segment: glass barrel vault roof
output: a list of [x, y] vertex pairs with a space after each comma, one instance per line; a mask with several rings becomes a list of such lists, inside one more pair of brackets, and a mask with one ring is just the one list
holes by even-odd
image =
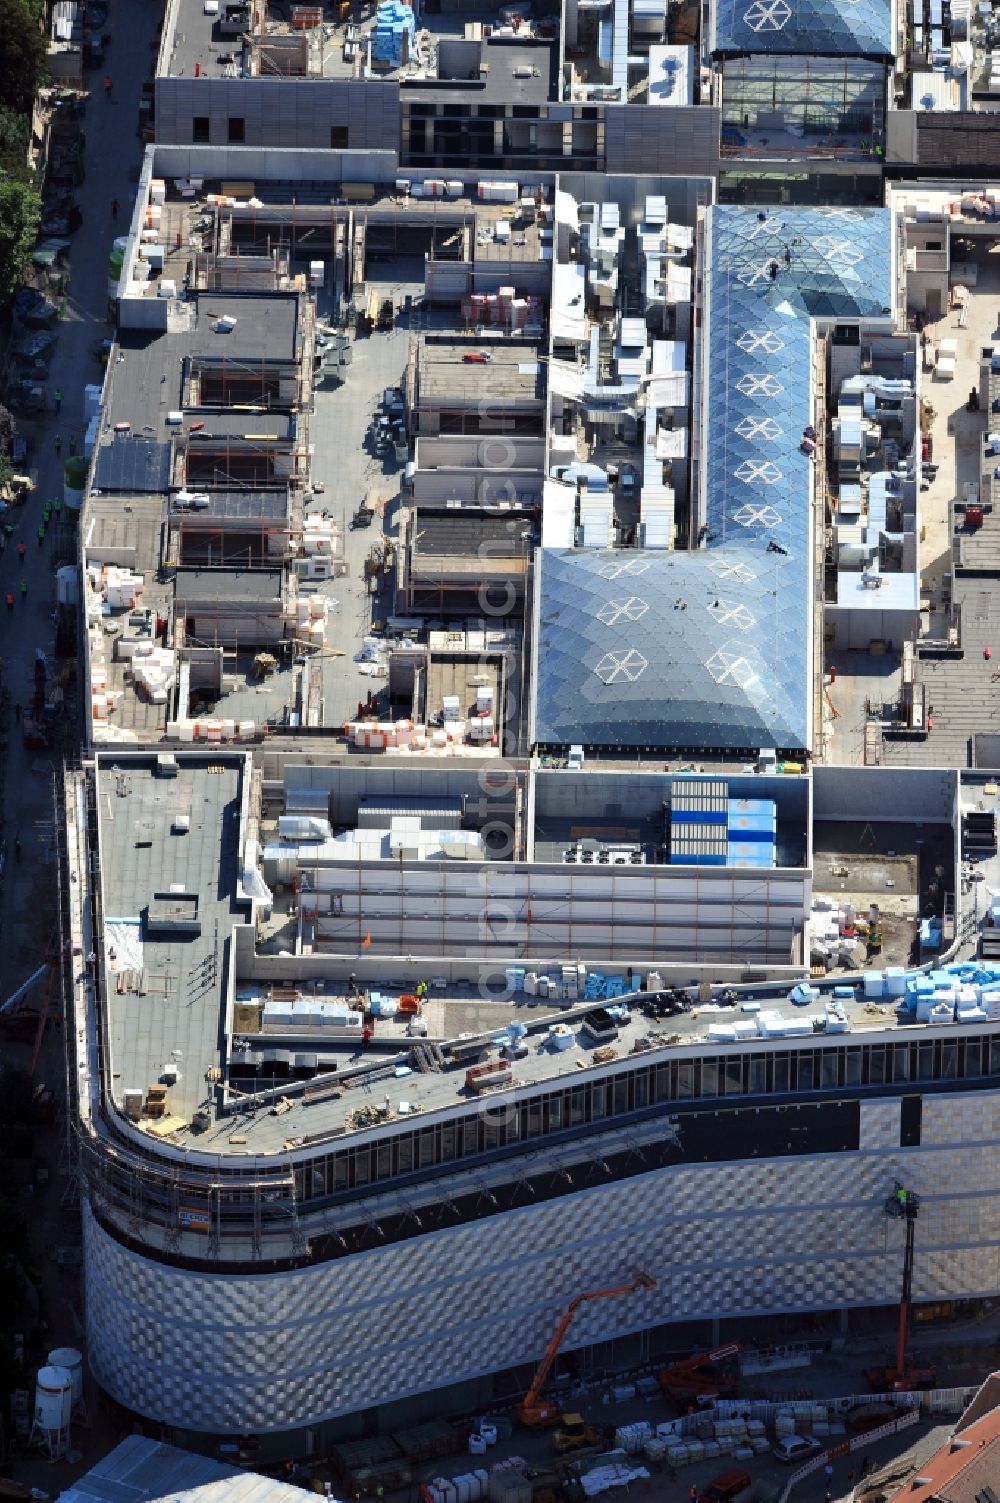
[[893, 11], [890, 0], [718, 0], [714, 9], [713, 52], [724, 53], [886, 57], [893, 55]]
[[771, 745], [790, 752], [809, 746], [812, 567], [810, 555], [811, 461], [800, 446], [811, 415], [812, 321], [889, 316], [893, 303], [892, 216], [885, 209], [793, 209], [768, 212], [717, 205], [708, 216], [705, 467], [706, 535], [698, 552], [541, 550], [539, 567], [534, 739], [539, 744], [734, 751]]

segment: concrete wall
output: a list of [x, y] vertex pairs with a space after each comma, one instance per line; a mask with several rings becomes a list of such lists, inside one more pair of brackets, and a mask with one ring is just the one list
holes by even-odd
[[[210, 145], [226, 145], [229, 141], [229, 118], [243, 119], [245, 146], [331, 148], [331, 128], [347, 129], [347, 148], [398, 152], [400, 141], [399, 85], [393, 81], [303, 78], [258, 79], [160, 76], [156, 81], [156, 136], [158, 143], [194, 144], [194, 118], [208, 118]], [[282, 163], [281, 177], [287, 176]]]
[[[641, 175], [651, 170], [637, 160], [627, 165], [608, 169], [609, 174], [616, 171], [630, 175], [613, 177], [597, 173], [561, 173], [558, 185], [579, 202], [613, 201], [619, 205], [625, 224], [636, 224], [643, 218], [646, 195], [666, 196], [668, 212], [675, 222], [693, 225], [699, 201], [710, 202], [714, 197], [714, 184], [709, 178], [692, 176], [698, 169], [692, 164], [678, 163], [672, 168], [663, 169], [677, 174], [668, 178]], [[644, 112], [645, 106], [629, 106], [629, 115]], [[685, 112], [671, 110], [657, 110], [662, 117]], [[713, 111], [699, 109], [697, 113], [711, 115]]]
[[332, 797], [332, 816], [335, 823], [349, 825], [356, 823], [360, 801], [417, 798], [420, 802], [469, 798], [481, 802], [482, 818], [489, 819], [491, 806], [507, 805], [513, 798], [514, 774], [494, 761], [480, 770], [475, 765], [440, 767], [425, 764], [420, 766], [364, 768], [348, 763], [314, 765], [304, 759], [272, 752], [264, 757], [265, 780], [284, 779], [285, 786], [326, 790]]
[[430, 470], [436, 467], [468, 466], [481, 468], [499, 474], [509, 469], [540, 469], [544, 462], [545, 440], [541, 438], [512, 437], [479, 439], [461, 436], [441, 436], [434, 438], [418, 438], [415, 447], [415, 459], [418, 470]]
[[[623, 817], [643, 819], [658, 816], [663, 804], [669, 797], [674, 774], [632, 770], [610, 772], [602, 768], [600, 772], [588, 771], [577, 773], [564, 770], [538, 771], [534, 776], [536, 795], [536, 819], [577, 819], [578, 820]], [[804, 826], [808, 816], [808, 779], [803, 776], [744, 776], [727, 776], [730, 798], [772, 798], [777, 802], [779, 820], [798, 821]]]
[[342, 955], [367, 951], [389, 955], [480, 957], [501, 962], [536, 960], [552, 966], [574, 960], [591, 964], [651, 961], [789, 964], [794, 955], [811, 899], [811, 874], [804, 870], [630, 866], [587, 867], [537, 863], [407, 862], [360, 860], [300, 866], [303, 882], [315, 896], [316, 916], [313, 927], [316, 948]]
[[[168, 179], [194, 176], [209, 179], [271, 179], [276, 171], [275, 159], [265, 147], [194, 145], [189, 146], [159, 145], [155, 149], [155, 175]], [[397, 158], [392, 151], [331, 151], [302, 148], [283, 152], [280, 161], [280, 180], [287, 183], [308, 182], [330, 183], [332, 188], [343, 181], [365, 181], [389, 183], [395, 179]]]
[[896, 110], [888, 110], [886, 117], [886, 164], [911, 164], [917, 161], [917, 142], [916, 113], [912, 111]]
[[921, 1148], [899, 1149], [899, 1101], [863, 1101], [859, 1150], [738, 1162], [677, 1165], [299, 1271], [255, 1275], [187, 1272], [159, 1264], [119, 1246], [84, 1212], [87, 1353], [95, 1379], [123, 1405], [171, 1426], [203, 1431], [266, 1433], [300, 1426], [538, 1358], [571, 1294], [626, 1278], [639, 1266], [659, 1279], [651, 1293], [595, 1302], [579, 1311], [565, 1345], [568, 1350], [666, 1322], [896, 1303], [902, 1254], [901, 1230], [887, 1224], [882, 1202], [896, 1178], [916, 1188], [923, 1198], [913, 1292], [917, 1301], [994, 1296], [1000, 1281], [1000, 1224], [991, 1210], [1000, 1191], [1000, 1094], [991, 1091], [924, 1099]]
[[451, 500], [490, 502], [497, 500], [515, 499], [527, 503], [542, 500], [543, 477], [540, 471], [499, 471], [467, 468], [450, 470], [441, 468], [428, 471], [417, 471], [414, 476], [413, 498], [416, 503], [428, 504], [441, 503]]
[[[513, 285], [518, 296], [529, 296], [549, 299], [552, 271], [550, 262], [507, 262], [494, 264], [486, 262], [427, 261], [425, 271], [425, 298], [431, 303], [445, 305], [456, 304], [472, 292], [493, 296], [501, 287]], [[470, 194], [475, 195], [475, 187], [470, 183]]]
[[956, 806], [958, 773], [950, 769], [914, 769], [894, 767], [888, 776], [886, 769], [816, 765], [813, 769], [814, 817], [816, 821], [845, 820], [895, 820], [953, 824]]
[[917, 612], [902, 610], [855, 609], [851, 607], [826, 606], [824, 620], [834, 630], [834, 646], [839, 649], [867, 651], [872, 640], [882, 640], [891, 650], [900, 651], [904, 642], [913, 640], [919, 622]]
[[[335, 978], [345, 981], [352, 973], [360, 984], [377, 989], [386, 982], [387, 959], [364, 948], [342, 956], [309, 954], [291, 957], [255, 952], [253, 930], [236, 928], [236, 972], [241, 982], [278, 982], [283, 985]], [[484, 1000], [503, 1000], [511, 995], [506, 983], [504, 956], [491, 959], [441, 954], [422, 957], [393, 957], [392, 973], [414, 984], [426, 974], [442, 977], [451, 985], [470, 985], [475, 996]], [[728, 965], [715, 960], [704, 964], [687, 958], [670, 961], [632, 954], [627, 961], [603, 960], [600, 968], [608, 975], [620, 976], [626, 984], [640, 985], [650, 971], [655, 971], [664, 986], [686, 986], [700, 979], [720, 985], [735, 984], [746, 981], [747, 966], [740, 960]], [[802, 964], [760, 961], [753, 959], [754, 977], [775, 981], [798, 981], [802, 975]], [[518, 964], [537, 971], [554, 965], [551, 955], [518, 956]]]

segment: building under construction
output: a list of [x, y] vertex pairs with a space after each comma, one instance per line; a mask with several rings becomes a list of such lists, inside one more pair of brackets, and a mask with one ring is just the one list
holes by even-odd
[[[122, 1405], [201, 1445], [254, 1434], [269, 1455], [307, 1454], [360, 1431], [489, 1407], [522, 1394], [561, 1325], [581, 1377], [653, 1365], [663, 1351], [769, 1332], [775, 1313], [813, 1314], [847, 1330], [848, 1312], [895, 1304], [906, 1229], [884, 1209], [896, 1181], [920, 1196], [920, 1234], [907, 1273], [914, 1302], [994, 1293], [998, 1241], [983, 1209], [997, 1175], [1000, 968], [860, 971], [883, 944], [878, 904], [856, 909], [843, 890], [857, 862], [817, 850], [817, 830], [853, 814], [928, 853], [942, 907], [961, 882], [959, 774], [809, 767], [813, 597], [809, 378], [816, 318], [891, 321], [896, 291], [886, 215], [858, 214], [846, 240], [819, 211], [788, 210], [801, 234], [786, 264], [766, 212], [704, 210], [696, 182], [590, 182], [398, 179], [288, 184], [236, 178], [237, 153], [150, 154], [118, 289], [119, 315], [81, 522], [91, 756], [65, 783], [71, 978], [66, 1030], [84, 1212], [87, 1354], [96, 1381]], [[756, 494], [788, 471], [802, 486], [780, 511]], [[924, 890], [916, 881], [903, 954], [920, 941]]]
[[[352, 1434], [357, 1411], [377, 1407], [385, 1422], [485, 1406], [520, 1390], [570, 1302], [579, 1292], [627, 1283], [638, 1264], [651, 1282], [626, 1298], [584, 1302], [566, 1336], [582, 1374], [646, 1363], [686, 1338], [703, 1343], [781, 1311], [839, 1312], [897, 1301], [902, 1232], [883, 1212], [895, 1179], [921, 1184], [922, 1218], [912, 1297], [921, 1301], [989, 1290], [997, 1248], [964, 1194], [971, 1175], [988, 1190], [997, 1171], [991, 1132], [982, 1128], [1000, 1062], [985, 990], [979, 1016], [943, 1025], [816, 991], [810, 1016], [786, 998], [810, 898], [808, 815], [800, 779], [729, 779], [729, 798], [751, 786], [774, 800], [778, 864], [774, 870], [672, 866], [623, 828], [673, 803], [684, 816], [683, 783], [649, 773], [630, 780], [627, 814], [613, 775], [525, 772], [488, 779], [455, 761], [419, 770], [226, 752], [101, 752], [67, 789], [73, 947], [94, 960], [75, 977], [69, 1033], [85, 1210], [87, 1355], [97, 1381], [121, 1403], [187, 1437], [254, 1435], [283, 1456]], [[718, 1010], [718, 991], [687, 987], [694, 955], [713, 956], [701, 974], [741, 981], [748, 951], [739, 935], [765, 942], [754, 1011]]]

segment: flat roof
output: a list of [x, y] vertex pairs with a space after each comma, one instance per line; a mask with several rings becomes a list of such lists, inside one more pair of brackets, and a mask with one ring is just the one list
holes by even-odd
[[[538, 346], [525, 343], [479, 345], [465, 341], [451, 342], [437, 340], [424, 344], [418, 355], [419, 382], [418, 409], [425, 404], [462, 405], [485, 399], [541, 404], [544, 399], [544, 367], [540, 359], [541, 350]], [[487, 351], [491, 357], [488, 363], [466, 362], [465, 355]]]
[[503, 730], [503, 706], [501, 696], [503, 663], [499, 654], [460, 654], [432, 650], [428, 656], [426, 707], [430, 714], [442, 709], [444, 695], [457, 695], [460, 703], [460, 717], [467, 718], [475, 712], [479, 687], [493, 687], [493, 718], [498, 732]]
[[[356, 1043], [325, 1041], [320, 1030], [292, 1037], [274, 1032], [242, 1034], [238, 1058], [251, 1065], [280, 1054], [289, 1059], [304, 1051], [320, 1057], [320, 1074], [311, 1080], [285, 1079], [264, 1091], [252, 1107], [242, 1098], [238, 1103], [240, 1148], [248, 1153], [273, 1154], [325, 1138], [343, 1139], [372, 1129], [373, 1124], [354, 1117], [358, 1109], [389, 1102], [383, 1122], [402, 1125], [426, 1112], [483, 1110], [465, 1086], [465, 1069], [479, 1057], [447, 1059], [443, 1069], [427, 1073], [414, 1069], [397, 1078], [395, 1070], [407, 1064], [413, 1044], [406, 1016], [377, 1019], [371, 1045], [359, 1064]], [[657, 1020], [648, 1019], [636, 1005], [645, 995], [625, 997], [632, 1015], [616, 1027], [614, 1068], [655, 1062], [689, 1046], [731, 1054], [755, 1046], [776, 1048], [857, 1045], [866, 1034], [907, 1031], [927, 1037], [927, 1024], [899, 1020], [893, 998], [874, 1004], [858, 993], [843, 1004], [850, 1032], [814, 1032], [812, 1017], [823, 1014], [834, 985], [843, 985], [843, 977], [833, 976], [821, 985], [822, 998], [804, 1006], [789, 1001], [790, 982], [745, 989], [760, 1000], [760, 1011], [775, 1015], [769, 1036], [758, 1035], [754, 1011], [744, 1012], [741, 1004], [695, 1003], [690, 1010]], [[513, 1020], [525, 1024], [527, 1053], [512, 1062], [513, 1081], [503, 1099], [519, 1088], [579, 1081], [585, 1070], [601, 1064], [593, 1057], [599, 1045], [577, 1031], [586, 1013], [615, 1003], [589, 999], [567, 1004], [519, 996], [511, 1002], [484, 1002], [431, 994], [422, 1008], [429, 1042], [443, 1044], [481, 1037], [485, 1051]], [[219, 1151], [234, 1129], [234, 1114], [225, 1114], [196, 1139], [197, 1145]], [[549, 1033], [555, 1024], [571, 1025], [575, 1038], [568, 1049], [552, 1049]], [[769, 872], [724, 869], [729, 877], [767, 881]], [[263, 989], [238, 983], [240, 998], [263, 1000]], [[400, 987], [371, 982], [371, 990], [398, 997]], [[277, 1096], [291, 1104], [275, 1117], [270, 1110]], [[349, 1000], [331, 986], [320, 1000]], [[726, 1036], [737, 1023], [748, 1032], [741, 1040]], [[639, 879], [648, 868], [629, 867], [629, 875]]]
[[[210, 355], [217, 358], [257, 359], [268, 362], [294, 362], [298, 356], [299, 293], [270, 291], [230, 294], [204, 291], [194, 294], [195, 316], [189, 351], [193, 356]], [[236, 320], [232, 327], [221, 329], [217, 326], [222, 319]]]
[[180, 609], [193, 603], [223, 600], [252, 602], [258, 605], [281, 601], [283, 572], [279, 569], [195, 569], [179, 568], [176, 575], [175, 588], [175, 599]]
[[520, 40], [491, 38], [483, 43], [482, 60], [488, 70], [476, 81], [439, 79], [424, 81], [400, 75], [401, 97], [404, 106], [412, 100], [425, 100], [429, 102], [508, 103], [516, 105], [542, 105], [553, 97], [553, 80], [558, 61], [558, 44], [553, 40], [531, 37]]
[[528, 552], [533, 528], [533, 517], [531, 511], [494, 510], [469, 506], [450, 508], [421, 505], [415, 508], [414, 531], [414, 550], [419, 556], [477, 558], [483, 545], [488, 543], [491, 557], [520, 558]]
[[134, 436], [144, 435], [156, 442], [170, 441], [171, 435], [165, 421], [167, 414], [180, 408], [183, 377], [182, 361], [187, 351], [186, 334], [169, 331], [149, 331], [125, 328], [118, 330], [114, 355], [104, 393], [102, 445], [114, 441], [105, 430], [120, 424], [128, 424]]
[[289, 511], [289, 493], [284, 489], [255, 491], [213, 491], [198, 493], [201, 498], [197, 509], [190, 510], [178, 505], [175, 496], [171, 509], [171, 520], [178, 525], [197, 524], [200, 519], [227, 519], [250, 522], [281, 521], [287, 518]]
[[[200, 292], [181, 302], [167, 329], [151, 333], [137, 329], [121, 328], [105, 394], [104, 425], [130, 424], [129, 442], [169, 444], [174, 430], [167, 422], [168, 415], [181, 410], [185, 361], [203, 356], [219, 361], [296, 363], [299, 351], [299, 294], [271, 292], [236, 295]], [[188, 421], [203, 421], [217, 431], [228, 431], [230, 421], [241, 431], [251, 432], [262, 421], [267, 431], [289, 419], [268, 415], [215, 413], [211, 417], [193, 412]], [[236, 319], [228, 332], [219, 331], [216, 326], [222, 317]], [[124, 463], [127, 450], [113, 456], [116, 467]], [[139, 488], [127, 479], [113, 488]], [[113, 463], [99, 452], [99, 466]], [[166, 489], [166, 484], [146, 487]], [[105, 438], [102, 448], [114, 439]]]
[[63, 1503], [147, 1503], [152, 1498], [170, 1499], [172, 1503], [302, 1503], [302, 1489], [248, 1470], [182, 1450], [160, 1441], [135, 1434], [128, 1436], [106, 1456], [59, 1495]]
[[241, 36], [220, 37], [217, 33], [216, 17], [205, 14], [203, 0], [177, 0], [176, 5], [168, 8], [167, 14], [175, 16], [171, 35], [162, 39], [160, 72], [177, 77], [194, 77], [196, 64], [200, 64], [200, 75], [208, 77], [238, 77], [241, 48]]
[[[229, 942], [233, 925], [248, 915], [236, 901], [245, 757], [217, 750], [207, 755], [180, 758], [176, 777], [156, 776], [156, 754], [117, 760], [114, 752], [97, 753], [95, 776], [100, 848], [107, 1010], [115, 1100], [120, 1107], [125, 1089], [149, 1089], [172, 1060], [178, 1065], [178, 1082], [169, 1088], [168, 1113], [189, 1118], [206, 1096], [205, 1070], [219, 1064], [227, 992]], [[165, 905], [174, 890], [197, 897], [199, 931], [149, 932], [149, 912]], [[177, 816], [188, 816], [187, 830], [177, 829]]]
[[[139, 494], [140, 495], [92, 496], [88, 501], [83, 532], [84, 552], [87, 560], [100, 563], [126, 561], [130, 567], [146, 576], [146, 592], [157, 585], [151, 577], [159, 563], [165, 500], [161, 495]], [[170, 589], [166, 583], [163, 587], [164, 598], [169, 599]]]
[[[170, 486], [173, 454], [173, 446], [169, 437], [155, 438], [134, 431], [114, 434], [98, 445], [93, 468], [93, 488], [101, 492], [128, 493], [164, 493]], [[144, 429], [152, 424], [143, 424]]]
[[[296, 426], [292, 414], [272, 410], [252, 412], [229, 409], [196, 410], [187, 408], [184, 414], [189, 446], [195, 448], [201, 443], [216, 439], [228, 439], [272, 440], [276, 442], [289, 442], [294, 437]], [[190, 431], [190, 425], [196, 423], [202, 425], [195, 431]]]
[[[158, 777], [156, 756], [100, 752], [95, 771], [104, 919], [105, 964], [114, 971], [105, 994], [116, 1100], [126, 1088], [146, 1090], [173, 1064], [180, 1078], [168, 1090], [167, 1115], [189, 1122], [194, 1109], [209, 1104], [204, 1071], [229, 1060], [263, 1072], [259, 1096], [238, 1098], [190, 1142], [218, 1153], [238, 1130], [241, 1152], [270, 1154], [372, 1127], [354, 1112], [387, 1101], [381, 1124], [426, 1112], [478, 1110], [465, 1085], [466, 1059], [446, 1059], [443, 1068], [426, 1074], [411, 1065], [407, 1016], [378, 1017], [370, 1048], [359, 1061], [354, 1040], [340, 1039], [328, 1029], [272, 1024], [259, 1028], [243, 1019], [234, 1027], [232, 1052], [225, 1034], [225, 1006], [231, 989], [240, 1005], [263, 1002], [276, 990], [283, 1001], [300, 994], [312, 1000], [348, 1002], [341, 980], [299, 982], [292, 954], [284, 972], [265, 981], [228, 971], [233, 926], [251, 918], [238, 896], [247, 758], [215, 749], [203, 754], [180, 753], [175, 777]], [[613, 1068], [628, 1068], [643, 1057], [684, 1048], [813, 1047], [818, 1040], [811, 1019], [824, 1016], [824, 998], [847, 978], [834, 975], [804, 1008], [789, 1000], [787, 981], [742, 989], [736, 1003], [694, 1003], [691, 1009], [657, 1021], [634, 1006], [643, 996], [624, 999], [636, 1010], [619, 1021]], [[484, 1048], [514, 1020], [525, 1023], [527, 1054], [513, 1062], [513, 1089], [572, 1080], [597, 1064], [593, 1043], [575, 1031], [599, 1000], [555, 1004], [516, 990], [508, 1001], [487, 1001], [446, 986], [427, 995], [422, 1012], [429, 1044], [444, 1045], [472, 1035]], [[860, 988], [843, 1004], [851, 1038], [907, 1028], [922, 1034], [926, 1026], [898, 1016], [894, 998], [871, 1003]], [[787, 869], [749, 871], [727, 868], [677, 871], [678, 883], [718, 882], [734, 894], [746, 882], [784, 885], [797, 874]], [[567, 1050], [553, 1049], [549, 1031], [554, 1023], [571, 1024], [575, 1034]], [[406, 982], [371, 980], [369, 987], [393, 998], [410, 989]], [[627, 881], [652, 880], [653, 870], [629, 865]], [[835, 1031], [821, 1036], [832, 1047], [845, 1044], [848, 1034]], [[949, 974], [993, 976], [974, 963]], [[300, 1066], [303, 1055], [311, 1078], [280, 1073]], [[563, 866], [540, 864], [542, 873], [563, 875]], [[275, 1064], [279, 1077], [272, 1089], [268, 1064]], [[273, 1114], [276, 1094], [289, 1103]], [[187, 816], [187, 829], [177, 829], [177, 816]], [[149, 908], [158, 920], [150, 932]]]

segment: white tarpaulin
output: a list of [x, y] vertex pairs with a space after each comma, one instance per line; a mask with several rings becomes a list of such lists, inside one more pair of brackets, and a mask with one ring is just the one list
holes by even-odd
[[130, 970], [142, 970], [144, 962], [144, 951], [141, 938], [140, 919], [136, 918], [105, 920], [104, 930], [106, 967], [111, 973], [118, 974]]
[[567, 362], [553, 359], [549, 363], [549, 386], [553, 394], [577, 401], [582, 397], [584, 378], [584, 371], [582, 367], [572, 365]]
[[543, 495], [541, 547], [546, 548], [572, 548], [574, 543], [576, 488], [553, 481], [544, 482]]
[[585, 308], [586, 270], [580, 262], [557, 262], [553, 266], [552, 301], [552, 330], [554, 337], [577, 343], [584, 343], [587, 333]]
[[557, 189], [555, 193], [555, 214], [556, 222], [569, 224], [575, 230], [579, 230], [579, 217], [577, 201], [565, 190]]
[[612, 1463], [597, 1467], [579, 1480], [586, 1497], [594, 1497], [610, 1490], [628, 1486], [632, 1481], [650, 1478], [650, 1472], [643, 1466], [632, 1466], [620, 1463]]

